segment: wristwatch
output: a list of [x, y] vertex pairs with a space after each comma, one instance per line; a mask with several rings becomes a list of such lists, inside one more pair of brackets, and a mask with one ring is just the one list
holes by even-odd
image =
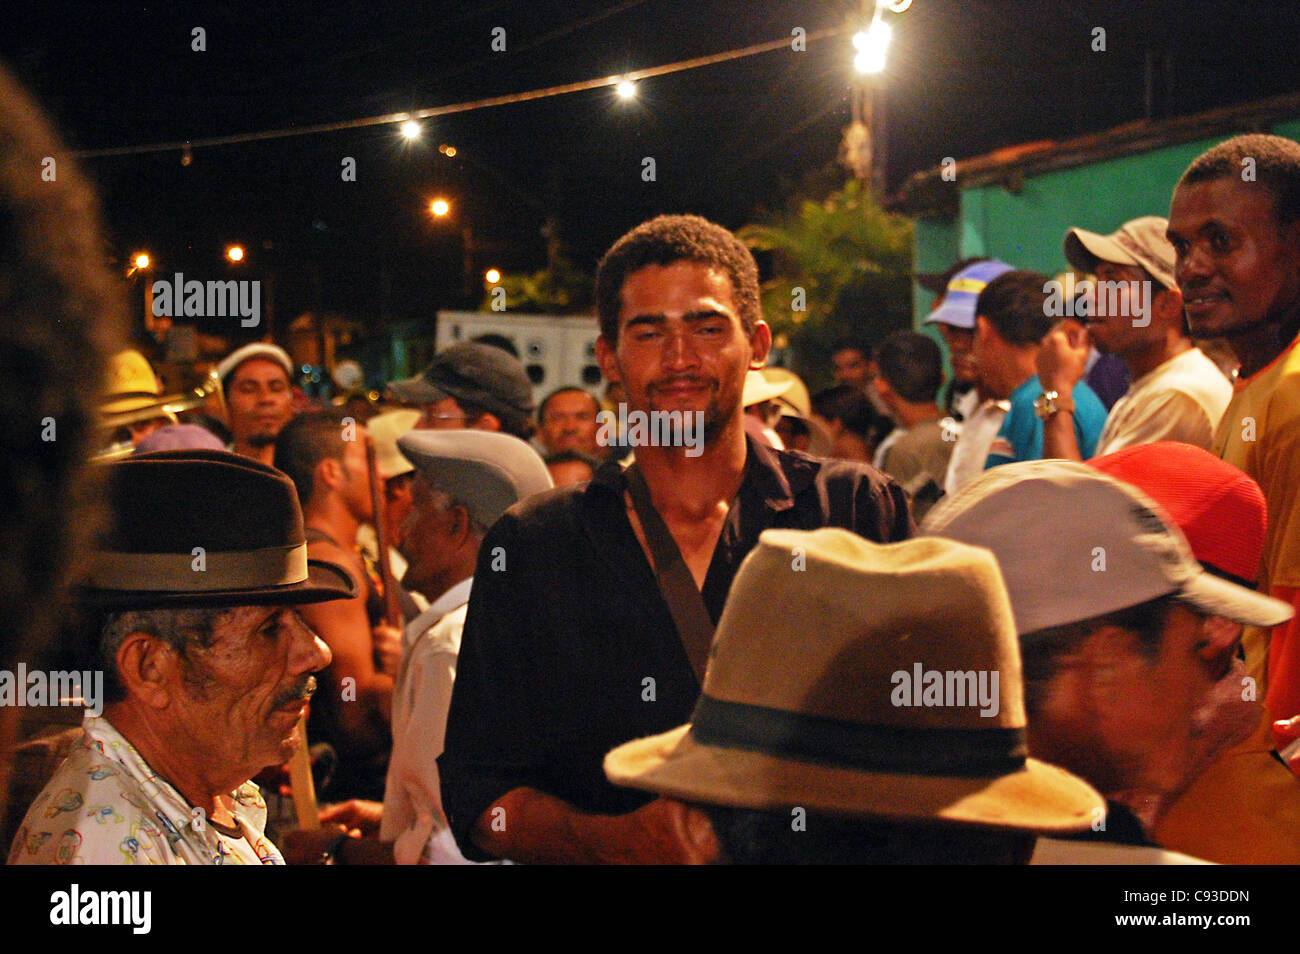
[[1035, 415], [1041, 420], [1045, 421], [1058, 412], [1073, 413], [1075, 408], [1074, 402], [1070, 396], [1061, 394], [1053, 390], [1044, 392], [1034, 400]]
[[324, 848], [318, 863], [323, 865], [328, 864], [341, 865], [345, 864], [342, 852], [342, 847], [350, 836], [344, 831], [338, 833]]

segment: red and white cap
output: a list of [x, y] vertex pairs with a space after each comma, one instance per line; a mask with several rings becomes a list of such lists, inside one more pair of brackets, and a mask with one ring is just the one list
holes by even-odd
[[1195, 558], [1182, 531], [1151, 497], [1136, 488], [1077, 461], [1041, 460], [994, 467], [937, 505], [927, 514], [921, 532], [988, 548], [996, 555], [1010, 596], [1018, 634], [1025, 635], [1111, 613], [1164, 596], [1175, 595], [1205, 613], [1264, 628], [1287, 621], [1293, 614], [1292, 606], [1205, 571]]
[[1087, 461], [1089, 466], [1138, 488], [1157, 502], [1183, 532], [1197, 560], [1207, 571], [1246, 586], [1255, 586], [1267, 531], [1267, 512], [1264, 494], [1257, 483], [1242, 471], [1201, 448], [1181, 442], [1163, 441], [1133, 446]]

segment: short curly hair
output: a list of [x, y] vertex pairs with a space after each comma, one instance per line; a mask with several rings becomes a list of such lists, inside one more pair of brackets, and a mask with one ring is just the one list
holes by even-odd
[[637, 226], [615, 242], [599, 263], [596, 279], [596, 296], [601, 335], [612, 345], [617, 343], [622, 289], [628, 276], [639, 269], [652, 265], [664, 266], [680, 261], [690, 261], [714, 267], [724, 272], [731, 282], [735, 303], [746, 334], [752, 334], [761, 315], [757, 265], [749, 249], [728, 230], [697, 215], [661, 215]]
[[1180, 178], [1177, 187], [1226, 178], [1242, 180], [1245, 159], [1253, 160], [1254, 179], [1269, 191], [1273, 199], [1275, 217], [1280, 225], [1300, 220], [1300, 143], [1283, 137], [1265, 134], [1246, 134], [1227, 140], [1209, 149], [1194, 160]]

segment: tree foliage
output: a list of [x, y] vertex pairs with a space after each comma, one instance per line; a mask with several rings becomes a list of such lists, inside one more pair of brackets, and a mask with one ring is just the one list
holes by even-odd
[[777, 336], [785, 335], [794, 354], [795, 369], [815, 386], [826, 380], [832, 343], [841, 337], [861, 338], [874, 345], [892, 331], [911, 327], [912, 224], [908, 218], [885, 212], [858, 180], [852, 180], [822, 201], [803, 200], [794, 211], [769, 224], [749, 224], [736, 233], [754, 251], [772, 253], [772, 275], [762, 288], [764, 316]]
[[[504, 273], [498, 285], [506, 290], [506, 310], [514, 312], [557, 314], [583, 313], [591, 309], [594, 301], [594, 280], [592, 276], [573, 265], [564, 256], [556, 256], [553, 266], [530, 274], [516, 273]], [[492, 288], [486, 292], [480, 308], [485, 311], [492, 310], [493, 302]]]

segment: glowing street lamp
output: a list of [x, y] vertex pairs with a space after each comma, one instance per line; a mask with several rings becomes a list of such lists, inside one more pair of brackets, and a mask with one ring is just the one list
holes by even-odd
[[231, 245], [226, 250], [225, 254], [227, 259], [233, 263], [238, 263], [242, 262], [245, 256], [245, 251], [241, 245]]
[[413, 141], [419, 138], [421, 134], [421, 124], [415, 120], [408, 120], [403, 122], [400, 128], [401, 133], [404, 138], [409, 141]]
[[618, 83], [615, 88], [617, 96], [624, 100], [629, 100], [635, 98], [637, 94], [637, 87], [635, 82], [628, 80], [623, 80]]
[[430, 210], [433, 215], [437, 217], [444, 217], [450, 213], [450, 205], [448, 201], [442, 198], [435, 198], [430, 205]]
[[854, 61], [855, 69], [861, 74], [875, 74], [884, 70], [886, 63], [886, 53], [892, 32], [888, 24], [878, 18], [873, 20], [866, 32], [860, 32], [853, 37], [853, 43], [858, 52]]
[[501, 273], [496, 268], [492, 268], [486, 271], [485, 276], [486, 282], [490, 285], [495, 285], [499, 283], [501, 279]]
[[131, 267], [126, 271], [126, 276], [130, 278], [139, 274], [143, 288], [144, 306], [144, 327], [148, 330], [154, 329], [154, 317], [152, 309], [153, 301], [153, 285], [143, 273], [151, 264], [151, 256], [146, 252], [140, 251], [131, 256]]

